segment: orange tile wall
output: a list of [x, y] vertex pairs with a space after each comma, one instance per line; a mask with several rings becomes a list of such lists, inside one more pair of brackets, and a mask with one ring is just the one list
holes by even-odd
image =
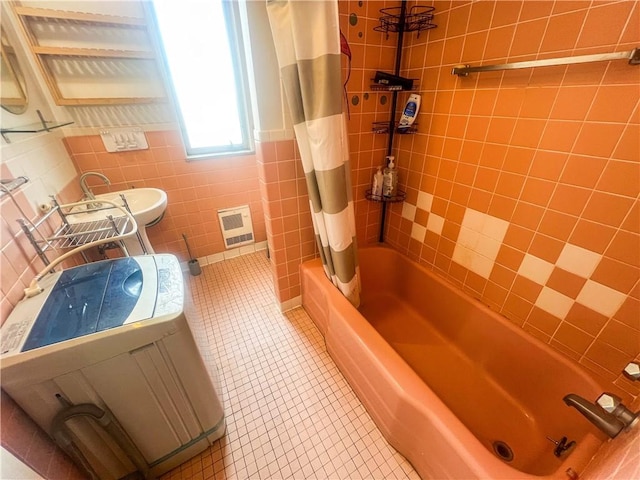
[[146, 230], [155, 252], [176, 254], [182, 262], [189, 259], [182, 233], [186, 233], [193, 256], [201, 257], [225, 251], [217, 211], [221, 209], [245, 205], [250, 206], [256, 242], [266, 240], [264, 217], [260, 196], [255, 155], [186, 161], [184, 150], [179, 133], [175, 131], [145, 132], [150, 149], [127, 152], [107, 153], [99, 135], [65, 137], [65, 144], [80, 174], [89, 171], [101, 172], [110, 179], [111, 185], [107, 188], [97, 179], [90, 179], [89, 184], [96, 193], [139, 187], [150, 187], [161, 188], [167, 192], [168, 204], [164, 219], [157, 225]]
[[[461, 64], [479, 65], [627, 50], [640, 46], [640, 15], [638, 2], [540, 1], [479, 1], [419, 2], [436, 7], [435, 30], [406, 34], [401, 75], [417, 79], [422, 101], [417, 135], [396, 135], [394, 149], [398, 162], [401, 188], [407, 191], [407, 203], [415, 207], [420, 192], [434, 196], [430, 210], [416, 209], [413, 219], [403, 218], [403, 204], [392, 204], [385, 226], [386, 242], [437, 272], [552, 347], [580, 363], [611, 389], [627, 396], [638, 396], [638, 387], [619, 375], [625, 363], [640, 356], [640, 211], [637, 203], [640, 189], [640, 111], [640, 69], [622, 61], [474, 74], [462, 79], [450, 74], [452, 67]], [[393, 71], [396, 35], [373, 32], [381, 7], [398, 6], [399, 2], [348, 2], [340, 2], [341, 25], [350, 43], [353, 56], [348, 92], [351, 114], [349, 126], [359, 244], [377, 242], [380, 205], [362, 200], [376, 166], [383, 164], [387, 136], [370, 133], [371, 120], [388, 120], [390, 93], [372, 92], [369, 86], [376, 70]], [[603, 256], [590, 279], [627, 296], [617, 313], [608, 317], [575, 302], [563, 319], [534, 306], [543, 286], [517, 273], [526, 254], [554, 264], [567, 243]], [[508, 229], [488, 279], [452, 261], [464, 214], [468, 208], [508, 222]], [[546, 286], [574, 300], [587, 280], [557, 267]], [[410, 237], [415, 224], [425, 227], [431, 214], [445, 219], [441, 235], [428, 231], [422, 242]], [[409, 94], [400, 93], [399, 110]]]
[[276, 142], [265, 142], [257, 143], [257, 156], [260, 188], [264, 210], [267, 234], [274, 280], [274, 291], [280, 304], [300, 296], [300, 287], [299, 266], [301, 262], [314, 258], [317, 254], [316, 242], [314, 234], [304, 173], [295, 140], [284, 140]]

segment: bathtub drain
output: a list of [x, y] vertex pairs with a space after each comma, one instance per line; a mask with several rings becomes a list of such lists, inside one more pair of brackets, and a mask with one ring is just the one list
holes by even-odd
[[509, 446], [504, 442], [498, 440], [493, 442], [493, 449], [496, 455], [504, 461], [509, 462], [513, 460], [514, 456], [513, 452]]

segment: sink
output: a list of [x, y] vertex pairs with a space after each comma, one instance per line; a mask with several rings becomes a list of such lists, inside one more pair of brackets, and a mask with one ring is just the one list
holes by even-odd
[[[167, 203], [167, 195], [165, 191], [155, 188], [136, 188], [96, 195], [94, 202], [98, 203], [102, 200], [107, 200], [123, 206], [123, 202], [120, 195], [124, 195], [130, 210], [138, 226], [138, 232], [144, 248], [136, 238], [129, 238], [124, 240], [128, 250], [131, 255], [147, 253], [154, 253], [147, 236], [145, 227], [161, 217], [166, 209]], [[85, 206], [73, 207], [67, 219], [71, 224], [87, 222], [104, 219], [107, 215], [122, 216], [122, 212], [114, 208], [106, 208], [102, 210], [87, 212]]]
[[124, 194], [130, 210], [140, 228], [147, 225], [160, 217], [166, 209], [167, 203], [167, 194], [162, 190], [155, 188], [135, 188], [132, 189], [95, 195], [97, 203], [102, 199], [111, 201], [119, 205], [123, 205], [120, 195]]

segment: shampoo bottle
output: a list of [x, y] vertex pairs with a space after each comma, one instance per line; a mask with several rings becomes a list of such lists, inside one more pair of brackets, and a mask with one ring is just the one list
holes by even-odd
[[419, 94], [411, 94], [406, 104], [397, 129], [398, 133], [408, 133], [411, 127], [415, 121], [417, 115], [420, 107], [421, 97]]
[[381, 197], [383, 189], [383, 174], [379, 166], [377, 170], [373, 177], [372, 188], [371, 192], [375, 196]]
[[382, 194], [386, 197], [391, 197], [396, 195], [397, 191], [398, 175], [397, 170], [395, 167], [394, 156], [387, 156], [388, 166], [384, 169]]

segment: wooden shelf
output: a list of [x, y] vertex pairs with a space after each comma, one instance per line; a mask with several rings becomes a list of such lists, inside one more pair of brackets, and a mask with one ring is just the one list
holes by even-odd
[[100, 105], [139, 104], [165, 103], [167, 101], [166, 97], [115, 97], [111, 98], [107, 97], [98, 97], [92, 98], [60, 99], [58, 105], [65, 106]]
[[77, 12], [19, 6], [15, 5], [15, 13], [22, 17], [32, 17], [37, 18], [68, 20], [89, 23], [99, 23], [112, 25], [137, 27], [146, 28], [146, 22], [144, 18], [125, 17], [91, 13]]
[[[154, 44], [145, 17], [131, 17], [30, 7], [14, 4], [13, 8], [20, 19], [20, 24], [35, 60], [57, 105], [73, 106], [162, 103], [168, 101], [160, 70], [160, 63], [154, 50]], [[149, 88], [141, 89], [140, 85], [148, 85]]]
[[100, 49], [82, 48], [35, 46], [31, 50], [37, 55], [64, 56], [78, 56], [85, 57], [108, 58], [152, 59], [155, 59], [155, 54], [151, 52], [123, 50]]

